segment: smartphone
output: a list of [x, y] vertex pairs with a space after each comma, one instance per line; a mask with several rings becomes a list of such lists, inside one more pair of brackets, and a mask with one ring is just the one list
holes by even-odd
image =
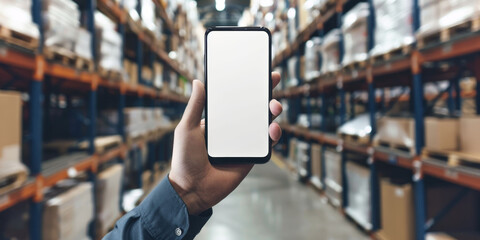
[[272, 117], [269, 108], [269, 104], [272, 94], [271, 65], [271, 32], [265, 27], [214, 27], [207, 29], [205, 36], [205, 83], [206, 93], [205, 116], [205, 132], [207, 152], [211, 164], [262, 163], [267, 162], [271, 156], [271, 140], [269, 136], [269, 126]]

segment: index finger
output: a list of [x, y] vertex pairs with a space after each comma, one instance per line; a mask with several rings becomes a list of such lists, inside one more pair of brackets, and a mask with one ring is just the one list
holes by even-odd
[[272, 77], [272, 88], [275, 88], [279, 83], [281, 79], [281, 77], [279, 73], [277, 72], [272, 72], [271, 79]]

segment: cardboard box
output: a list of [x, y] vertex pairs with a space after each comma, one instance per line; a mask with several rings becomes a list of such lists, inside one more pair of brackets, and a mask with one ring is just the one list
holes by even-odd
[[478, 144], [480, 141], [480, 117], [462, 117], [459, 122], [460, 150], [463, 152], [474, 154], [480, 154], [480, 149]]
[[21, 132], [22, 120], [21, 118], [22, 102], [20, 93], [11, 91], [0, 91], [0, 109], [1, 113], [0, 124], [0, 163], [11, 161], [20, 161], [21, 136]]
[[451, 119], [453, 118], [446, 119], [430, 117], [426, 117], [425, 120], [425, 134], [426, 148], [433, 150], [458, 150], [458, 138], [458, 119]]
[[116, 164], [98, 174], [96, 189], [96, 205], [98, 229], [97, 230], [97, 236], [101, 237], [107, 233], [110, 227], [113, 227], [116, 221], [120, 216], [120, 195], [122, 187], [123, 165], [119, 164]]
[[17, 177], [13, 183], [8, 183], [8, 187], [4, 186], [3, 191], [20, 186], [26, 179], [28, 172], [27, 168], [21, 163], [21, 158], [20, 154], [21, 150], [22, 128], [21, 130], [22, 122], [22, 102], [20, 93], [11, 91], [0, 91], [0, 109], [1, 113], [0, 122], [0, 184], [3, 185], [2, 179], [16, 175]]
[[379, 119], [377, 126], [377, 133], [375, 137], [375, 141], [385, 142], [390, 144], [395, 145], [403, 146], [409, 148], [414, 148], [415, 132], [415, 124], [414, 119], [410, 118], [399, 118], [387, 117], [383, 117]]
[[378, 234], [385, 240], [408, 240], [415, 239], [414, 212], [414, 208], [412, 187], [410, 184], [398, 185], [391, 183], [389, 179], [381, 179], [381, 229]]
[[296, 152], [297, 140], [295, 138], [291, 138], [289, 144], [289, 150], [288, 148], [289, 153], [288, 157], [288, 161], [295, 163], [296, 161]]
[[311, 149], [311, 157], [312, 175], [316, 177], [320, 180], [321, 178], [321, 159], [321, 145], [317, 144], [312, 144]]
[[88, 239], [88, 233], [89, 225], [93, 217], [93, 207], [92, 184], [87, 182], [81, 183], [71, 188], [57, 190], [61, 194], [54, 194], [45, 203], [43, 211], [43, 218], [42, 231], [43, 239], [56, 240], [69, 240]]

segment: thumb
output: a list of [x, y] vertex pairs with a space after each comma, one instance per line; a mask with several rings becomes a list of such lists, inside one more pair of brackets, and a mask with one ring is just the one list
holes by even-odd
[[204, 84], [198, 80], [194, 80], [192, 83], [192, 93], [189, 100], [183, 116], [181, 121], [189, 128], [193, 128], [199, 125], [201, 120], [205, 102], [205, 93]]

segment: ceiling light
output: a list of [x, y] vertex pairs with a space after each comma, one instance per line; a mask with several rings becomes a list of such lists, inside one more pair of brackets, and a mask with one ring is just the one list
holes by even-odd
[[225, 8], [225, 0], [215, 0], [215, 4], [216, 2], [215, 6], [217, 11], [223, 11]]

